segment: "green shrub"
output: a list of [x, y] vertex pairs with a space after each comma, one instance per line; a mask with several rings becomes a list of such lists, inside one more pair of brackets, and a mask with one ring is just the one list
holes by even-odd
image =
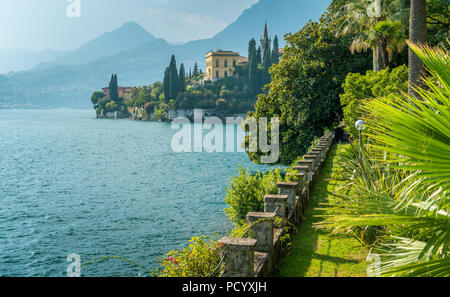
[[232, 179], [230, 181], [225, 200], [229, 207], [225, 211], [230, 220], [236, 225], [239, 226], [245, 224], [246, 215], [250, 212], [262, 212], [264, 209], [264, 204], [263, 199], [266, 194], [276, 194], [278, 191], [276, 184], [279, 182], [283, 181], [280, 169], [275, 169], [267, 173], [258, 172], [252, 175], [248, 173], [248, 169], [244, 169], [240, 166], [239, 170], [239, 174]]
[[172, 251], [162, 258], [161, 261], [162, 270], [155, 274], [160, 277], [208, 277], [215, 270], [219, 263], [221, 258], [219, 248], [219, 244], [216, 240], [204, 236], [200, 237], [193, 237], [189, 242], [190, 245], [179, 251]]
[[401, 92], [407, 92], [408, 88], [408, 68], [405, 66], [400, 66], [391, 71], [387, 68], [377, 72], [369, 71], [364, 75], [357, 73], [349, 73], [343, 85], [344, 93], [340, 95], [340, 99], [343, 109], [345, 130], [351, 138], [358, 138], [358, 132], [354, 126], [355, 122], [363, 116], [360, 107], [364, 101], [380, 97], [395, 96], [401, 94]]

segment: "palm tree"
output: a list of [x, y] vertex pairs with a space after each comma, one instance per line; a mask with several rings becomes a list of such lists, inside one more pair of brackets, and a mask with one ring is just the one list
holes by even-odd
[[364, 105], [369, 131], [366, 135], [370, 142], [365, 149], [363, 162], [358, 162], [357, 151], [348, 153], [343, 159], [342, 184], [336, 193], [322, 227], [331, 227], [338, 231], [353, 232], [362, 242], [373, 244], [374, 250], [382, 257], [380, 275], [393, 276], [450, 276], [450, 96], [450, 57], [444, 50], [421, 47], [410, 44], [411, 49], [424, 62], [431, 76], [423, 79], [427, 88], [414, 87], [417, 96], [411, 96], [382, 98], [369, 101]]
[[[427, 41], [427, 21], [426, 4], [426, 0], [411, 0], [410, 19], [410, 42], [417, 44], [425, 44]], [[421, 85], [420, 77], [424, 71], [424, 65], [417, 55], [410, 48], [409, 55], [409, 89], [408, 93], [414, 97], [415, 93], [413, 86]]]
[[350, 47], [352, 52], [357, 51], [357, 52], [366, 51], [372, 48], [373, 54], [373, 68], [375, 72], [386, 68], [389, 64], [391, 53], [394, 49], [401, 49], [405, 39], [402, 35], [405, 27], [406, 19], [405, 21], [406, 10], [402, 0], [350, 0], [348, 1], [335, 1], [333, 8], [335, 15], [339, 21], [339, 25], [337, 29], [337, 36], [343, 36], [351, 34], [355, 36]]

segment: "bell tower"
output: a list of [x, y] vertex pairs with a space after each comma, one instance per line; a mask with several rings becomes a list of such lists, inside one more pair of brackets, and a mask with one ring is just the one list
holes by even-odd
[[272, 40], [269, 37], [268, 33], [267, 20], [265, 23], [264, 36], [260, 39], [261, 53], [261, 58], [262, 62], [264, 59], [264, 50], [266, 46], [267, 43], [270, 50], [271, 48], [271, 44]]

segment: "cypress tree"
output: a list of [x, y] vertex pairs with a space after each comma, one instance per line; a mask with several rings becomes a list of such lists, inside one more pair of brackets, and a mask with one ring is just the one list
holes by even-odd
[[272, 64], [278, 64], [279, 62], [279, 47], [278, 36], [276, 35], [273, 42], [272, 60]]
[[170, 82], [169, 84], [170, 74], [169, 67], [166, 67], [164, 77], [163, 84], [164, 94], [167, 102], [170, 94]]
[[257, 64], [261, 64], [262, 62], [261, 48], [259, 45], [258, 48], [256, 52], [256, 56]]
[[259, 83], [258, 67], [256, 47], [255, 49], [255, 46], [250, 54], [251, 59], [249, 61], [249, 88], [251, 95], [255, 95], [258, 89]]
[[185, 92], [186, 90], [186, 77], [185, 68], [183, 63], [181, 63], [179, 72], [180, 86], [180, 92]]
[[255, 52], [256, 52], [256, 43], [255, 39], [251, 39], [249, 43], [248, 50], [248, 59], [250, 62], [252, 54]]
[[112, 74], [111, 77], [109, 84], [108, 91], [109, 89], [109, 96], [111, 99], [111, 92], [113, 88], [114, 74]]
[[171, 61], [169, 67], [169, 98], [167, 99], [175, 99], [178, 94], [180, 90], [180, 81], [176, 64], [176, 60], [174, 55], [172, 55]]
[[264, 50], [264, 58], [263, 65], [265, 70], [268, 71], [268, 70], [272, 64], [271, 57], [271, 53], [270, 49], [269, 44], [270, 43], [266, 42]]
[[118, 92], [118, 88], [117, 77], [118, 76], [113, 74], [111, 78], [111, 79], [109, 87], [109, 96], [111, 100], [116, 101], [119, 99]]
[[199, 72], [199, 68], [197, 62], [195, 62], [194, 69], [192, 74], [193, 78], [197, 78], [198, 77], [200, 73]]

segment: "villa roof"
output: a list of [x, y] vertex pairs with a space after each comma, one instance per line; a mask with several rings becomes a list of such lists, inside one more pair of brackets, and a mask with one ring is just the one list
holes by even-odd
[[248, 62], [248, 58], [244, 56], [240, 56], [239, 59], [239, 63], [244, 63]]

